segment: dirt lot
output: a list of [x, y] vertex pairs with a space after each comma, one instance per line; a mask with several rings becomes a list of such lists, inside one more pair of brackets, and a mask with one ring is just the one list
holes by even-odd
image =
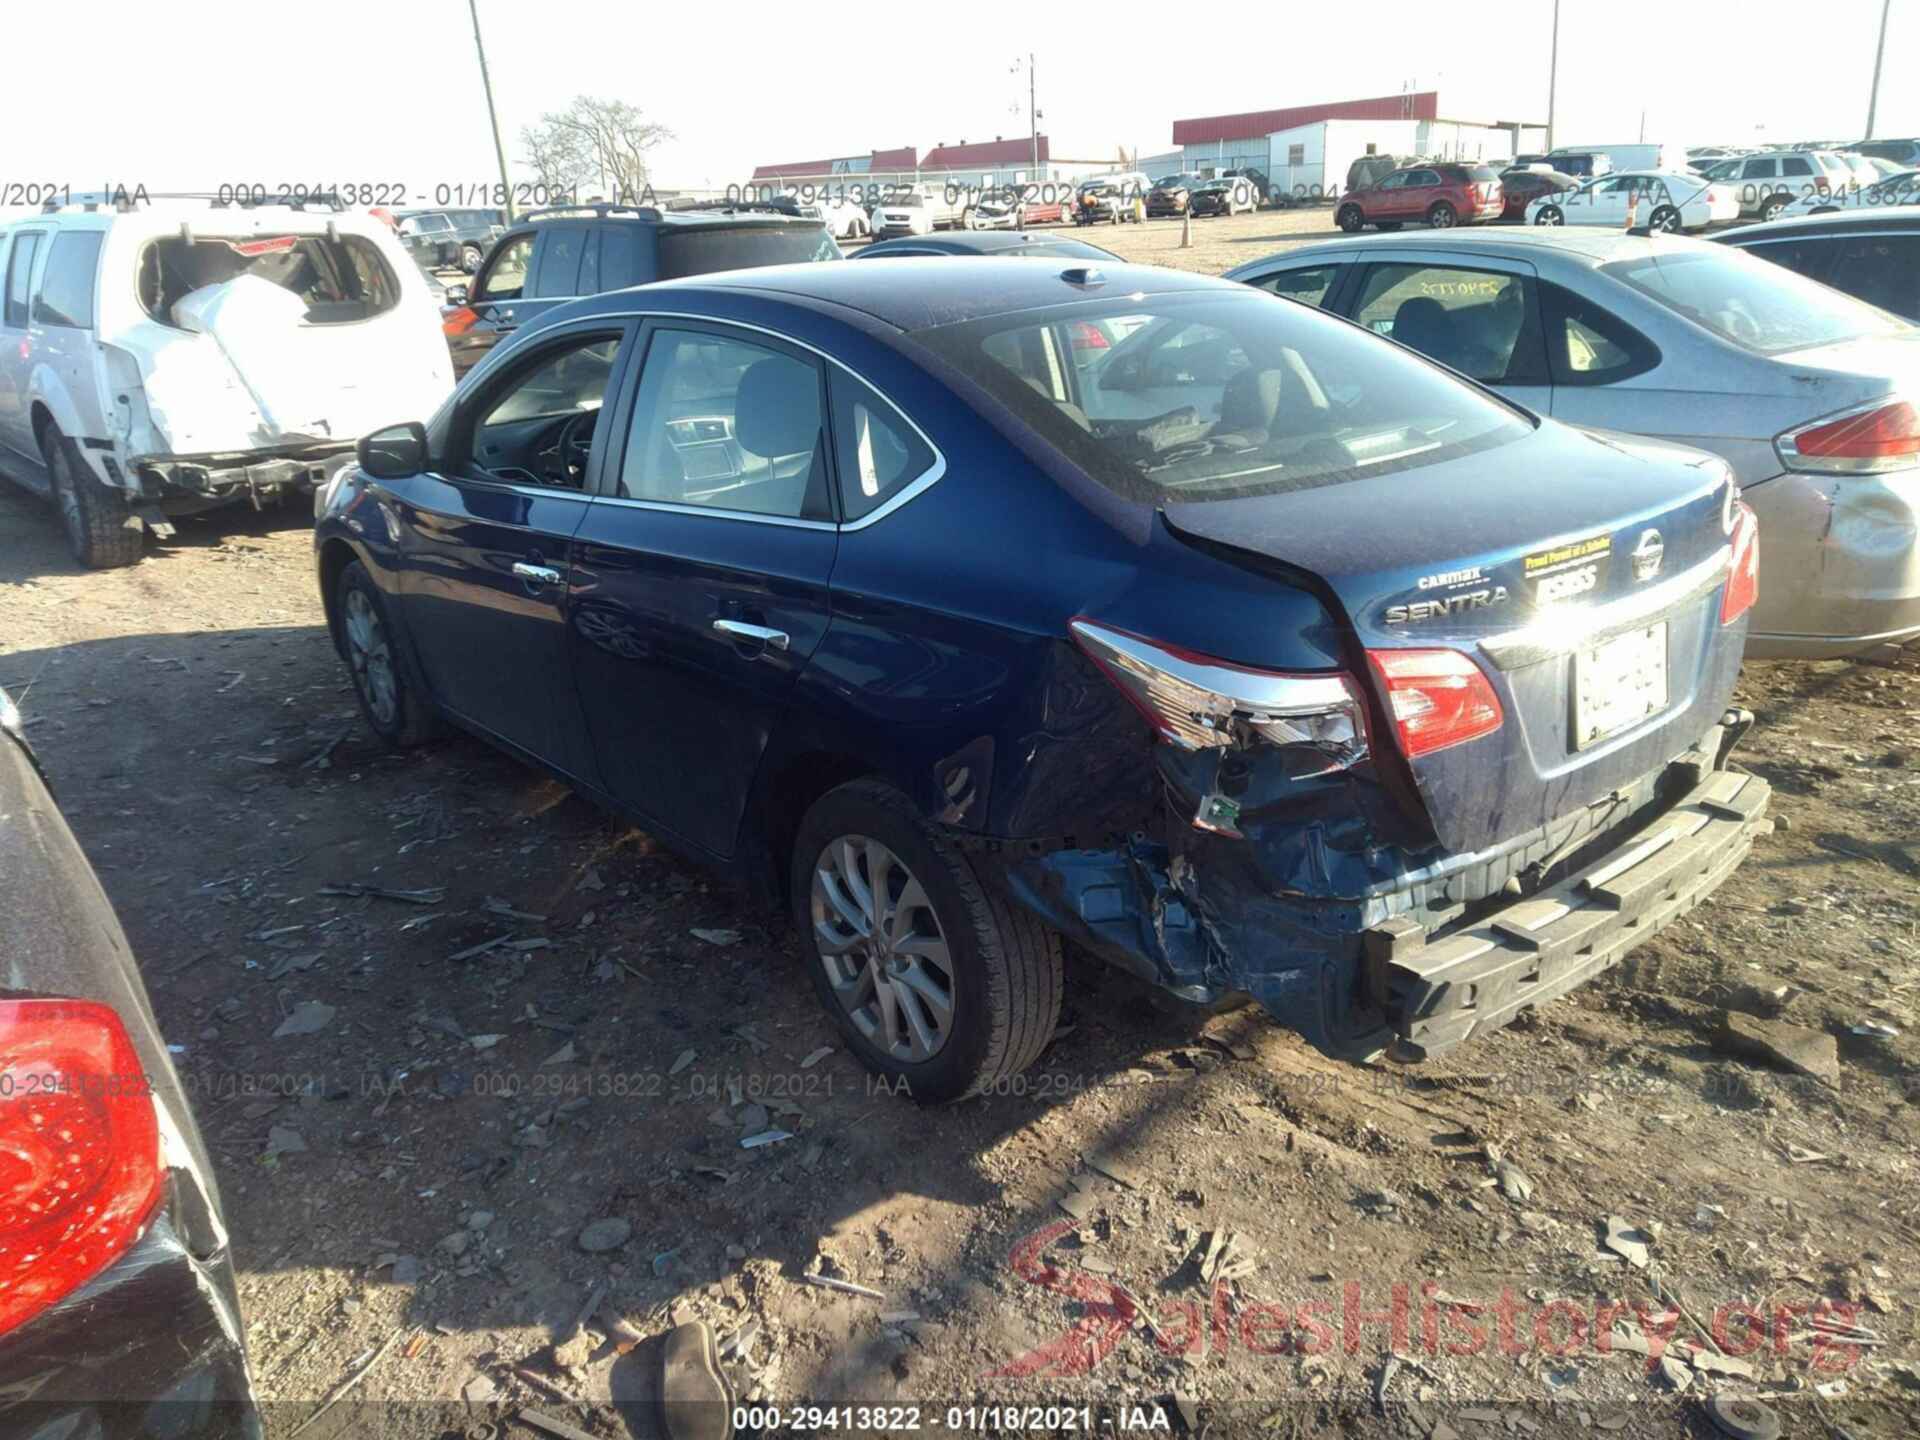
[[[1704, 1394], [1769, 1395], [1793, 1436], [1908, 1436], [1920, 1428], [1920, 1188], [1916, 1187], [1920, 925], [1920, 663], [1750, 665], [1740, 698], [1761, 717], [1744, 755], [1775, 787], [1781, 828], [1709, 904], [1534, 1021], [1427, 1068], [1331, 1064], [1247, 1010], [1194, 1012], [1089, 965], [1072, 968], [1061, 1036], [1015, 1091], [930, 1113], [872, 1087], [817, 1008], [791, 935], [772, 917], [547, 780], [467, 739], [396, 757], [372, 744], [322, 630], [303, 513], [216, 515], [123, 572], [79, 573], [41, 506], [0, 486], [0, 671], [138, 951], [221, 1173], [256, 1373], [272, 1433], [287, 1435], [371, 1353], [379, 1362], [307, 1435], [528, 1434], [526, 1409], [608, 1436], [657, 1434], [648, 1398], [659, 1336], [682, 1314], [742, 1339], [736, 1391], [775, 1403], [917, 1405], [920, 1428], [1032, 1434], [1067, 1423], [949, 1407], [1071, 1404], [1109, 1433], [1134, 1420], [1227, 1435], [1711, 1434]], [[1098, 235], [1138, 257], [1216, 270], [1327, 224], [1315, 214], [1204, 222], [1184, 252], [1174, 223]], [[1838, 1040], [1833, 1084], [1727, 1057], [1713, 1043], [1726, 1006], [1770, 1010]], [[1626, 1334], [1710, 1352], [1695, 1365], [1602, 1349], [1614, 1303]], [[554, 1355], [596, 1292], [585, 1340]], [[811, 1273], [870, 1288], [876, 1299], [805, 1282]], [[793, 1138], [748, 1150], [740, 1139], [772, 1127]], [[1610, 1217], [1632, 1232], [1616, 1251], [1602, 1245]], [[621, 1355], [617, 1320], [647, 1338]]]

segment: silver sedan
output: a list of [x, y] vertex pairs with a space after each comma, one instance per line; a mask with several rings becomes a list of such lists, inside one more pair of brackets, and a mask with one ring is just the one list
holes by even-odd
[[[1539, 413], [1576, 424], [1683, 442], [1724, 459], [1761, 524], [1763, 579], [1746, 653], [1761, 658], [1841, 656], [1920, 634], [1920, 327], [1727, 247], [1674, 237], [1534, 229], [1370, 236], [1294, 249], [1237, 267], [1228, 277], [1328, 309], [1420, 351]], [[1542, 477], [1542, 483], [1578, 483], [1569, 477]]]

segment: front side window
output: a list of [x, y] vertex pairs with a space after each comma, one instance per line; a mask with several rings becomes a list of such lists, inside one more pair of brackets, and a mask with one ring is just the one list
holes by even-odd
[[486, 478], [576, 490], [583, 487], [594, 433], [620, 345], [620, 336], [599, 334], [575, 337], [547, 351], [502, 381], [490, 394], [472, 436], [472, 456]]
[[1539, 379], [1536, 305], [1529, 282], [1521, 276], [1496, 272], [1413, 264], [1376, 265], [1369, 274], [1354, 317], [1360, 324], [1485, 383], [1525, 383]]
[[1257, 287], [1283, 297], [1314, 306], [1322, 306], [1342, 266], [1335, 264], [1328, 264], [1283, 271], [1263, 277], [1254, 282]]
[[1406, 182], [1409, 187], [1427, 187], [1439, 185], [1441, 181], [1438, 172], [1430, 169], [1423, 169], [1411, 173]]
[[38, 324], [85, 329], [91, 326], [99, 254], [104, 237], [101, 232], [70, 232], [60, 234], [54, 239], [33, 308], [33, 320]]
[[477, 284], [473, 297], [479, 300], [503, 301], [518, 299], [523, 293], [535, 237], [533, 233], [523, 233], [505, 241], [495, 254], [486, 273]]
[[1749, 180], [1776, 178], [1778, 171], [1778, 162], [1771, 159], [1758, 159], [1746, 161], [1741, 178]]
[[816, 365], [784, 352], [708, 332], [661, 329], [649, 344], [615, 493], [629, 499], [780, 518], [830, 521], [820, 379]]
[[1915, 326], [1862, 304], [1846, 295], [1735, 250], [1705, 246], [1700, 251], [1654, 255], [1603, 265], [1599, 270], [1720, 337], [1755, 353], [1775, 354], [1868, 336], [1915, 335]]
[[[1242, 293], [1093, 301], [1045, 313], [996, 317], [920, 331], [913, 338], [974, 379], [1010, 414], [1038, 433], [1069, 463], [1106, 489], [1141, 505], [1234, 498], [1339, 484], [1373, 474], [1407, 472], [1511, 442], [1531, 433], [1531, 423], [1520, 413], [1412, 356], [1302, 305], [1274, 305], [1266, 295]], [[1075, 338], [1090, 326], [1106, 343], [1076, 351]]]
[[15, 234], [8, 261], [5, 295], [4, 317], [7, 328], [24, 329], [28, 325], [29, 311], [28, 300], [30, 275], [43, 232], [26, 231]]

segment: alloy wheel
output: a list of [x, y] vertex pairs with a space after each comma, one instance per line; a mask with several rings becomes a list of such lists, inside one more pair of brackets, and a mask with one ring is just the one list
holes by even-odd
[[944, 1048], [954, 1028], [956, 997], [953, 958], [928, 893], [906, 864], [883, 843], [851, 833], [829, 842], [815, 861], [810, 911], [815, 946], [833, 993], [856, 1028], [890, 1059], [912, 1063], [928, 1061]]
[[378, 725], [384, 728], [394, 725], [398, 715], [398, 690], [392, 651], [382, 620], [367, 594], [359, 588], [349, 588], [345, 603], [345, 632], [348, 648], [348, 657], [355, 683]]

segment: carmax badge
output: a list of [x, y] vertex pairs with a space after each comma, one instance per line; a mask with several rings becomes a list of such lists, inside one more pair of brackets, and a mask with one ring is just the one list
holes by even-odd
[[1393, 605], [1386, 609], [1383, 619], [1386, 624], [1416, 623], [1505, 604], [1509, 597], [1508, 589], [1502, 584], [1443, 598]]

